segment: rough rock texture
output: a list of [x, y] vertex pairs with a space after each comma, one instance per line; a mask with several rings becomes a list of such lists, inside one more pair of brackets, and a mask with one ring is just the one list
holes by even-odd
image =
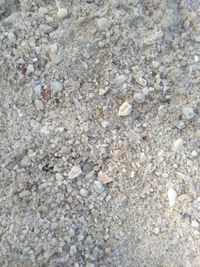
[[[153, 266], [175, 267], [179, 266], [200, 267], [199, 245], [200, 199], [199, 161], [200, 149], [200, 100], [199, 96], [200, 80], [200, 12], [198, 0], [184, 0], [180, 1], [168, 0], [88, 0], [66, 1], [16, 0], [0, 1], [0, 191], [0, 266], [11, 267], [58, 267]], [[118, 116], [119, 109], [125, 101], [131, 106], [126, 116]], [[105, 173], [103, 183], [98, 178], [98, 173]], [[174, 190], [170, 197], [173, 205], [169, 204], [169, 188]], [[65, 14], [57, 14], [60, 9], [65, 9]]]

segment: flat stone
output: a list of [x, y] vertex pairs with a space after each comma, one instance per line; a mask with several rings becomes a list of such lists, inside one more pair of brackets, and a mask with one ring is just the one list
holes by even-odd
[[118, 86], [120, 86], [124, 81], [125, 83], [126, 77], [125, 75], [124, 75], [119, 75], [112, 81], [113, 85]]
[[72, 168], [68, 174], [68, 178], [70, 179], [74, 179], [81, 175], [82, 174], [82, 170], [81, 170], [80, 166], [76, 165], [73, 167]]
[[51, 26], [47, 24], [42, 24], [40, 25], [39, 26], [39, 30], [46, 34], [48, 34], [55, 30], [55, 27]]
[[106, 184], [110, 183], [111, 181], [112, 183], [112, 179], [104, 172], [100, 171], [98, 174], [98, 179], [101, 183]]
[[132, 105], [125, 101], [120, 107], [119, 109], [118, 116], [127, 116], [131, 113], [132, 109]]

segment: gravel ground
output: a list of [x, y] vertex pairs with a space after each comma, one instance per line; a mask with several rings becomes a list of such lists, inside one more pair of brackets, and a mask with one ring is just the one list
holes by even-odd
[[199, 177], [200, 131], [200, 13], [199, 0], [71, 0], [67, 1], [33, 0], [0, 0], [0, 135], [0, 266], [5, 267], [138, 267], [200, 267], [200, 181]]

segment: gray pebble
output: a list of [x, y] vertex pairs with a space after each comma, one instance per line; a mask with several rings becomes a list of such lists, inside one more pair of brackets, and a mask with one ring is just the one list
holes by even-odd
[[135, 93], [133, 97], [135, 101], [135, 102], [140, 103], [144, 103], [145, 99], [145, 95], [142, 93]]
[[50, 88], [53, 93], [61, 92], [63, 90], [63, 86], [61, 82], [55, 81], [50, 83]]
[[12, 31], [8, 33], [8, 39], [11, 43], [15, 43], [16, 41], [16, 36]]
[[21, 161], [21, 165], [24, 167], [29, 167], [31, 164], [31, 158], [30, 160], [29, 155], [28, 157], [27, 155], [23, 157]]
[[77, 249], [75, 245], [72, 245], [70, 248], [70, 255], [73, 256], [77, 253]]
[[46, 34], [48, 34], [55, 30], [56, 29], [52, 26], [46, 24], [42, 24], [39, 26], [39, 30]]
[[193, 109], [194, 108], [188, 107], [183, 107], [182, 112], [185, 119], [190, 120], [191, 119], [196, 115]]
[[43, 85], [39, 84], [34, 87], [34, 91], [36, 95], [40, 96], [42, 92], [42, 86]]
[[27, 68], [27, 74], [30, 74], [34, 72], [34, 68], [32, 64], [29, 64]]
[[31, 192], [27, 190], [25, 190], [23, 191], [19, 194], [20, 199], [21, 198], [23, 198], [31, 195]]
[[103, 31], [108, 29], [110, 24], [108, 19], [103, 17], [104, 18], [101, 18], [97, 19], [97, 24], [100, 31]]
[[86, 189], [82, 188], [80, 191], [80, 195], [84, 197], [86, 197], [88, 195], [88, 191]]
[[99, 193], [102, 193], [104, 191], [104, 187], [101, 182], [97, 181], [94, 181], [96, 191]]
[[126, 76], [124, 75], [119, 75], [113, 80], [112, 84], [113, 82], [113, 85], [118, 86], [119, 86], [126, 80]]

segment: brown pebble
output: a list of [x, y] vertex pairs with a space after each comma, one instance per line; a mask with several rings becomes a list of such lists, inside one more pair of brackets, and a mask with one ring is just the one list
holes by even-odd
[[43, 96], [44, 100], [49, 101], [51, 98], [51, 90], [50, 89], [46, 89], [43, 93]]

